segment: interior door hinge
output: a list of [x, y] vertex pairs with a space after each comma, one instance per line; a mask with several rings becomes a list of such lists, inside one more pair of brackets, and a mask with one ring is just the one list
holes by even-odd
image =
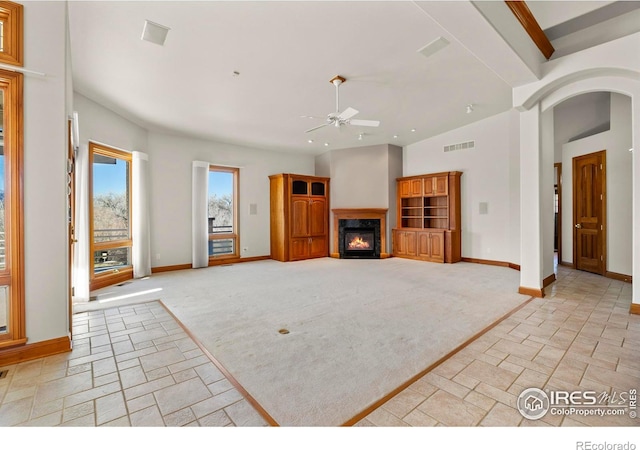
[[603, 170], [603, 166], [604, 165], [600, 164], [600, 170]]

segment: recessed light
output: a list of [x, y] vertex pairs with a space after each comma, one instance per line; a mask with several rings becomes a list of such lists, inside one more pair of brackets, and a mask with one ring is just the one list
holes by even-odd
[[396, 139], [398, 138], [398, 135], [393, 135], [393, 138]]
[[328, 147], [329, 145], [328, 141], [327, 143], [326, 141], [324, 144], [325, 147]]
[[313, 143], [314, 142], [311, 138], [310, 140], [309, 138], [308, 143]]
[[411, 132], [416, 132], [416, 130], [417, 129], [413, 128], [412, 127]]
[[153, 22], [145, 19], [145, 21], [142, 34], [141, 39], [150, 42], [160, 45], [164, 45], [168, 32], [170, 28]]
[[358, 140], [362, 141], [363, 139], [363, 133], [360, 133], [358, 136]]
[[467, 114], [471, 114], [472, 113], [474, 109], [473, 110], [473, 106], [472, 104], [468, 104], [466, 108], [466, 112]]

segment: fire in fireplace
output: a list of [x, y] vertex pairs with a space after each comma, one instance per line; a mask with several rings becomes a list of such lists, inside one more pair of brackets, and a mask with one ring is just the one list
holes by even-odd
[[348, 250], [364, 251], [369, 250], [373, 247], [373, 232], [346, 232], [345, 235], [345, 242]]

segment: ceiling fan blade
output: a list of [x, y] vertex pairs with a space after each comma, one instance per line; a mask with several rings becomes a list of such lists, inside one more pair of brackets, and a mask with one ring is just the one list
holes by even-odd
[[306, 115], [302, 115], [299, 117], [304, 118], [320, 120], [326, 120], [326, 117], [322, 117]]
[[324, 124], [314, 127], [305, 131], [305, 133], [307, 133], [324, 127], [330, 125], [330, 123], [324, 123]]
[[353, 119], [348, 122], [352, 125], [361, 126], [365, 126], [376, 127], [380, 125], [380, 121], [375, 120], [371, 120]]
[[353, 108], [349, 107], [348, 108], [338, 115], [338, 118], [342, 120], [347, 120], [356, 115], [359, 111]]

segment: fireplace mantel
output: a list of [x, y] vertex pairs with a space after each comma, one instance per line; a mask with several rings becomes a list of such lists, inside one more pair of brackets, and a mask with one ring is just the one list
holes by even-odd
[[386, 251], [386, 216], [388, 209], [376, 208], [337, 208], [331, 210], [333, 214], [333, 246], [330, 256], [334, 258], [340, 258], [339, 249], [338, 233], [339, 225], [339, 220], [344, 219], [380, 219], [381, 249], [380, 258], [387, 258], [392, 255]]

